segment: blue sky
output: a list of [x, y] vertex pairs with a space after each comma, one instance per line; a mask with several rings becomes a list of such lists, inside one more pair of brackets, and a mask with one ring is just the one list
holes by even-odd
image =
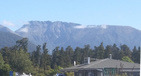
[[103, 24], [108, 25], [115, 25], [130, 26], [141, 30], [141, 0], [1, 0], [0, 3], [0, 24], [10, 28], [10, 29], [15, 30], [19, 28], [24, 24], [29, 23], [27, 22], [32, 20], [32, 21], [36, 20], [41, 21], [59, 21], [70, 22], [79, 23], [83, 25], [99, 25]]

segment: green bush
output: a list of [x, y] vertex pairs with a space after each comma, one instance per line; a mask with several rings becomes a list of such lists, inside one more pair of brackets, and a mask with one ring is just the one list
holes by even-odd
[[68, 76], [74, 76], [74, 72], [66, 72], [65, 75]]

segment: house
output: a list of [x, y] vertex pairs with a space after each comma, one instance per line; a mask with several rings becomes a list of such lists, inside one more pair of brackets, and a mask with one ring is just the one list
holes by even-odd
[[74, 72], [74, 76], [115, 76], [117, 74], [121, 75], [122, 74], [127, 74], [127, 76], [133, 75], [134, 76], [140, 76], [140, 64], [127, 62], [119, 60], [117, 60], [110, 58], [103, 59], [90, 62], [91, 61], [90, 57], [88, 57], [84, 59], [86, 61], [84, 61], [85, 63], [84, 64], [76, 65], [75, 65], [71, 67], [65, 68], [60, 71], [65, 72]]

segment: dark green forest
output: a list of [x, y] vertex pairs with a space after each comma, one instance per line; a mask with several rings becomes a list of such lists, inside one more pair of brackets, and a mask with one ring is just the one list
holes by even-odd
[[71, 66], [73, 66], [73, 62], [76, 61], [77, 64], [82, 64], [84, 61], [84, 57], [88, 57], [100, 59], [109, 58], [109, 54], [112, 54], [112, 58], [114, 59], [127, 61], [136, 63], [140, 63], [140, 48], [139, 46], [135, 46], [133, 47], [135, 48], [131, 49], [126, 45], [124, 44], [119, 46], [119, 47], [115, 44], [111, 45], [107, 45], [106, 47], [103, 46], [103, 42], [101, 42], [99, 46], [94, 46], [86, 45], [85, 44], [83, 48], [77, 47], [74, 49], [70, 46], [69, 46], [66, 48], [61, 47], [57, 46], [52, 52], [52, 54], [49, 54], [49, 51], [47, 47], [47, 43], [45, 43], [42, 45], [38, 45], [34, 51], [32, 52], [28, 52], [27, 46], [28, 44], [28, 39], [26, 38], [24, 38], [21, 40], [16, 41], [16, 45], [15, 45], [12, 47], [4, 47], [0, 49], [0, 76], [8, 76], [10, 70], [11, 71], [22, 73], [24, 72], [27, 73], [32, 73], [33, 76], [52, 76], [58, 72], [59, 72], [60, 69], [65, 68]]

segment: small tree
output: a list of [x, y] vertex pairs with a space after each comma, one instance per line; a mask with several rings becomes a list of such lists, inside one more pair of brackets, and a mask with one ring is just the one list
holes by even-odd
[[1, 53], [0, 54], [0, 69], [2, 69], [3, 64], [4, 66], [4, 61]]
[[121, 59], [124, 61], [134, 63], [128, 56], [125, 56]]
[[14, 71], [22, 73], [22, 72], [26, 72], [27, 73], [31, 72], [32, 68], [32, 63], [29, 58], [29, 54], [22, 50], [18, 51], [13, 51], [15, 52], [11, 53], [10, 64], [12, 68]]
[[74, 72], [66, 72], [65, 75], [68, 76], [74, 76]]
[[8, 76], [9, 74], [9, 72], [11, 69], [9, 65], [10, 64], [4, 64], [4, 61], [2, 56], [0, 52], [0, 76]]

